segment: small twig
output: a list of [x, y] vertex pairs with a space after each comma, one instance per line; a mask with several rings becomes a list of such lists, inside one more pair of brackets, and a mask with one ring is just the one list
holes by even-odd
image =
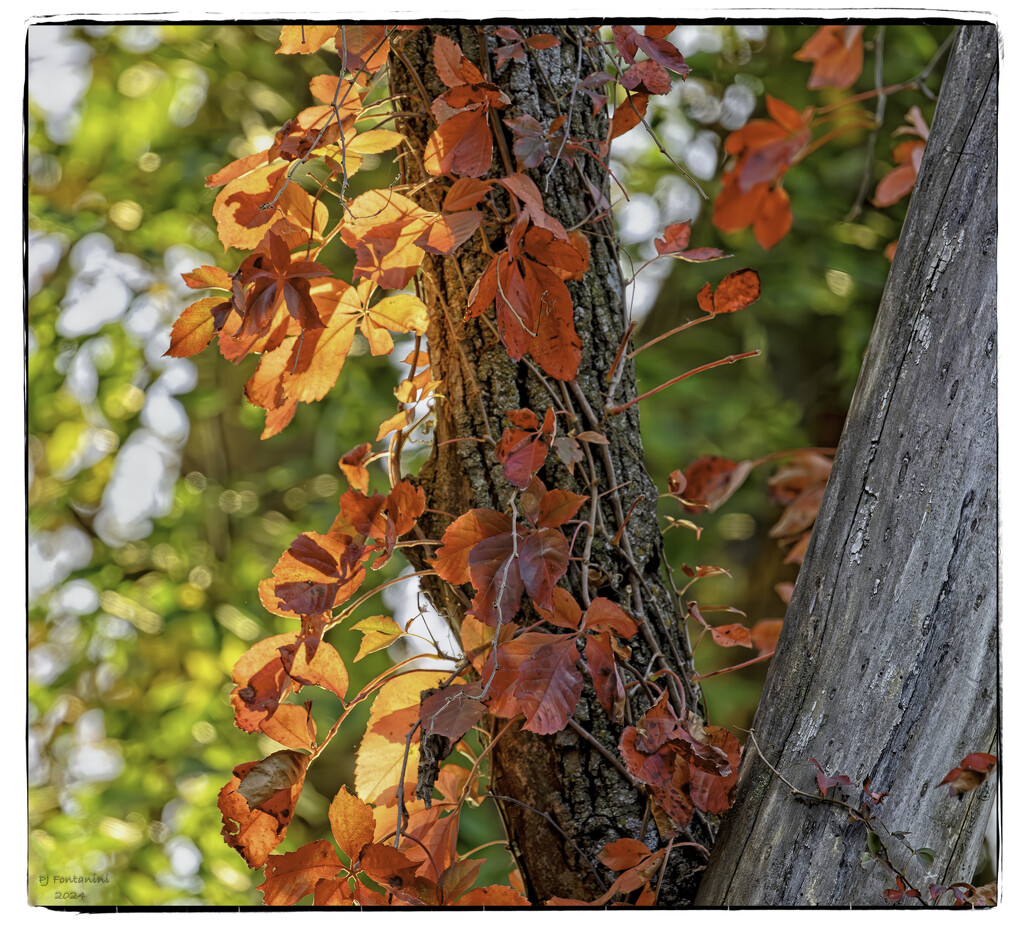
[[739, 664], [702, 675], [695, 676], [691, 681], [698, 682], [716, 675], [724, 674], [735, 671], [771, 658], [775, 653], [772, 651], [747, 660]]
[[676, 835], [673, 835], [668, 842], [662, 863], [654, 896], [654, 904], [657, 905], [666, 869], [671, 852], [675, 844]]
[[559, 147], [545, 176], [545, 193], [548, 192], [552, 174], [569, 138], [571, 127], [571, 122], [576, 94], [582, 68], [582, 60], [583, 46], [581, 42], [578, 46], [577, 65], [569, 102], [567, 115], [564, 124], [564, 133]]
[[564, 830], [546, 813], [541, 811], [514, 797], [487, 792], [486, 797], [498, 800], [508, 801], [525, 808], [543, 818], [575, 849], [587, 864], [602, 887], [606, 887], [605, 882], [588, 856]]
[[635, 349], [628, 355], [631, 359], [641, 352], [667, 338], [690, 328], [698, 324], [714, 319], [717, 315], [713, 312], [699, 318], [689, 321], [666, 332], [646, 343], [640, 347]]
[[614, 755], [595, 738], [572, 718], [570, 717], [568, 723], [569, 726], [588, 742], [610, 762], [616, 770], [621, 773], [634, 789], [639, 789], [640, 787], [636, 780], [631, 776], [625, 768]]
[[716, 367], [734, 363], [760, 354], [759, 349], [729, 356], [693, 369], [670, 380], [653, 389], [642, 394], [627, 402], [607, 410], [608, 415], [616, 415], [645, 399], [681, 381], [697, 374]]

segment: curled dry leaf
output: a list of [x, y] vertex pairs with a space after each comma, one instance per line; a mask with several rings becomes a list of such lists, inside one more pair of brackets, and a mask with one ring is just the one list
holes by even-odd
[[[270, 756], [275, 758], [271, 766], [265, 767], [266, 760], [241, 764], [233, 770], [234, 776], [221, 790], [218, 796], [218, 805], [223, 817], [222, 835], [229, 846], [238, 851], [250, 867], [255, 869], [263, 865], [272, 851], [283, 839], [295, 810], [295, 806], [301, 791], [310, 757], [290, 751], [281, 751]], [[241, 785], [257, 769], [259, 774], [245, 786], [254, 800], [261, 800], [259, 805], [251, 806], [246, 796], [239, 791]]]
[[707, 455], [692, 461], [685, 470], [685, 488], [688, 501], [692, 504], [701, 502], [704, 506], [683, 505], [687, 512], [695, 513], [704, 510], [716, 510], [743, 484], [755, 464], [751, 461], [735, 461], [717, 456]]
[[971, 791], [982, 785], [996, 767], [997, 763], [997, 758], [991, 754], [976, 752], [965, 757], [958, 768], [953, 769], [939, 784], [939, 786], [948, 784], [950, 796], [961, 796], [966, 792]]

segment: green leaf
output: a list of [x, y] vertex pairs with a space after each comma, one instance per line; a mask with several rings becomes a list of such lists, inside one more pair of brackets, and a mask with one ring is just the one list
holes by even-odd
[[394, 620], [386, 616], [373, 616], [365, 619], [353, 625], [350, 630], [358, 630], [364, 634], [358, 652], [353, 661], [356, 662], [368, 655], [387, 647], [406, 634], [397, 624]]
[[920, 848], [916, 850], [915, 855], [921, 865], [926, 869], [935, 861], [935, 854], [930, 848]]

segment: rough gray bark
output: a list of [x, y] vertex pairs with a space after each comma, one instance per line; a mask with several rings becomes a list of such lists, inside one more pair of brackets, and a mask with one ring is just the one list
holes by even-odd
[[[632, 644], [634, 666], [641, 672], [668, 668], [681, 678], [688, 708], [699, 710], [699, 694], [691, 684], [692, 664], [684, 630], [678, 625], [674, 594], [666, 585], [657, 512], [657, 489], [645, 469], [636, 408], [606, 419], [605, 407], [637, 396], [633, 365], [627, 361], [612, 401], [604, 377], [616, 358], [627, 324], [616, 244], [609, 223], [589, 221], [598, 214], [586, 182], [606, 192], [606, 173], [595, 160], [578, 157], [573, 166], [560, 161], [547, 177], [551, 159], [530, 173], [543, 193], [546, 211], [571, 229], [581, 226], [591, 246], [591, 267], [582, 282], [569, 282], [583, 357], [577, 380], [567, 384], [542, 375], [526, 359], [516, 364], [483, 319], [463, 321], [469, 292], [493, 252], [504, 246], [508, 226], [486, 228], [484, 249], [476, 236], [453, 258], [427, 257], [423, 269], [424, 297], [432, 313], [428, 341], [433, 376], [441, 381], [434, 452], [419, 475], [430, 507], [456, 516], [474, 507], [507, 511], [513, 491], [494, 455], [494, 446], [509, 423], [506, 411], [527, 407], [542, 415], [550, 405], [559, 411], [559, 432], [601, 431], [609, 445], [584, 444], [586, 459], [572, 475], [551, 455], [541, 476], [545, 483], [592, 496], [596, 531], [587, 562], [571, 563], [567, 586], [582, 604], [599, 595], [615, 600], [641, 621], [642, 633]], [[493, 755], [494, 793], [531, 900], [539, 903], [551, 896], [595, 899], [615, 877], [595, 859], [602, 846], [620, 837], [642, 838], [652, 849], [661, 845], [645, 794], [574, 728], [546, 737], [513, 728], [504, 734]], [[533, 52], [493, 73], [494, 42], [480, 26], [436, 26], [418, 31], [402, 44], [392, 75], [392, 91], [406, 96], [408, 110], [425, 109], [445, 89], [433, 69], [433, 39], [438, 33], [459, 43], [464, 53], [509, 96], [511, 103], [499, 119], [529, 114], [545, 124], [568, 108], [576, 81], [600, 66], [580, 44], [585, 33], [578, 27], [519, 27], [522, 32], [554, 32], [562, 40], [559, 48]], [[693, 848], [675, 848], [660, 887], [663, 906], [690, 903], [701, 867]], [[588, 681], [573, 720], [615, 757], [621, 729], [602, 712]], [[600, 140], [608, 133], [604, 116], [594, 117], [589, 102], [577, 98], [571, 114], [571, 135], [578, 140]], [[458, 631], [466, 601], [437, 579], [425, 579], [432, 602]], [[495, 151], [495, 177], [515, 172], [509, 136]], [[434, 126], [433, 119], [408, 119], [406, 131], [422, 147]], [[433, 181], [413, 195], [434, 211], [442, 200], [441, 182]], [[439, 514], [426, 514], [423, 525], [428, 536], [439, 539], [450, 520]], [[699, 813], [694, 820], [694, 839], [709, 847], [713, 822]], [[423, 178], [415, 152], [405, 165], [408, 180]], [[634, 692], [631, 702], [634, 721], [648, 704]], [[493, 196], [506, 215], [510, 209], [497, 185]], [[610, 544], [624, 525], [620, 549]]]
[[[891, 793], [875, 812], [890, 830], [909, 830], [908, 844], [932, 849], [937, 858], [928, 872], [912, 861], [906, 875], [926, 896], [928, 884], [970, 880], [996, 791], [993, 781], [957, 800], [935, 786], [968, 752], [994, 752], [997, 741], [996, 257], [996, 143], [997, 39], [995, 26], [970, 26], [958, 34], [920, 173], [814, 535], [794, 592], [752, 732], [771, 767], [803, 791], [815, 791], [812, 756], [830, 773], [847, 774], [857, 782], [850, 794], [856, 805], [864, 776], [871, 776], [871, 790]], [[878, 905], [895, 877], [878, 864], [861, 869], [866, 830], [836, 807], [795, 797], [747, 743], [734, 806], [723, 826], [697, 900], [704, 905]], [[910, 854], [894, 839], [889, 850], [899, 868]]]

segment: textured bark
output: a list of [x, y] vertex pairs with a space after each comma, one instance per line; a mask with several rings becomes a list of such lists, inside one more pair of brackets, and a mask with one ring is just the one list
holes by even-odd
[[[605, 172], [595, 160], [578, 157], [574, 167], [561, 162], [549, 173], [550, 159], [531, 174], [544, 194], [545, 209], [570, 229], [581, 225], [591, 245], [591, 268], [582, 282], [569, 283], [584, 354], [577, 381], [568, 385], [542, 375], [525, 360], [515, 364], [485, 320], [463, 321], [468, 294], [493, 252], [503, 246], [508, 227], [489, 227], [464, 246], [456, 258], [427, 257], [421, 285], [431, 314], [428, 345], [434, 377], [441, 380], [433, 454], [419, 476], [431, 508], [458, 515], [471, 508], [507, 509], [513, 492], [494, 456], [494, 446], [509, 423], [506, 411], [526, 407], [542, 415], [550, 405], [569, 414], [559, 414], [559, 432], [597, 430], [607, 435], [610, 445], [586, 445], [587, 458], [572, 476], [552, 455], [540, 476], [547, 484], [587, 494], [620, 489], [596, 502], [594, 539], [588, 563], [572, 562], [567, 585], [581, 603], [600, 595], [617, 601], [642, 621], [642, 634], [633, 642], [633, 664], [641, 671], [668, 668], [681, 678], [688, 708], [698, 709], [700, 698], [688, 679], [693, 674], [684, 630], [678, 625], [674, 594], [666, 585], [656, 507], [658, 493], [645, 468], [636, 408], [606, 419], [606, 374], [614, 362], [627, 326], [616, 244], [608, 222], [588, 222], [597, 212], [585, 180], [606, 191]], [[594, 899], [614, 877], [595, 860], [599, 849], [619, 836], [642, 838], [653, 848], [660, 844], [647, 799], [593, 744], [574, 728], [543, 737], [513, 728], [502, 736], [493, 757], [494, 792], [530, 896], [536, 902], [555, 896]], [[444, 88], [433, 69], [432, 48], [435, 34], [449, 36], [512, 100], [503, 118], [529, 114], [544, 123], [567, 111], [575, 81], [600, 67], [580, 45], [580, 28], [520, 27], [524, 32], [551, 31], [562, 39], [560, 48], [528, 53], [524, 62], [510, 62], [493, 75], [493, 50], [480, 27], [438, 26], [421, 30], [405, 41], [392, 75], [392, 91], [405, 95], [406, 110], [424, 110]], [[697, 882], [696, 848], [675, 848], [661, 886], [661, 904], [678, 905], [691, 901]], [[615, 757], [621, 729], [608, 719], [589, 688], [574, 713], [575, 722]], [[572, 137], [597, 141], [607, 135], [606, 119], [592, 116], [589, 100], [576, 97], [571, 116]], [[466, 603], [446, 584], [426, 579], [434, 605], [458, 631]], [[420, 153], [434, 125], [432, 119], [410, 118], [406, 128]], [[637, 395], [632, 364], [627, 361], [612, 404]], [[495, 151], [498, 175], [514, 173], [511, 135]], [[435, 211], [443, 196], [436, 180], [413, 195]], [[424, 531], [438, 539], [450, 520], [439, 514], [427, 514]], [[711, 822], [699, 814], [693, 823], [695, 840], [711, 844]], [[414, 152], [404, 166], [410, 181], [424, 179]], [[497, 186], [495, 199], [507, 214], [509, 208]], [[620, 549], [610, 542], [625, 524]], [[634, 720], [642, 710], [632, 695]], [[679, 711], [678, 686], [670, 680]]]
[[[997, 741], [996, 260], [996, 135], [997, 39], [995, 26], [963, 27], [957, 37], [918, 181], [815, 531], [792, 598], [752, 732], [771, 767], [802, 790], [814, 791], [812, 756], [830, 773], [846, 773], [859, 783], [870, 775], [872, 790], [891, 794], [875, 811], [890, 830], [909, 830], [908, 843], [933, 850], [937, 858], [928, 872], [912, 862], [906, 875], [916, 887], [970, 880], [995, 794], [993, 781], [957, 800], [935, 785], [969, 752], [993, 752]], [[861, 869], [866, 831], [837, 808], [795, 797], [747, 743], [741, 766], [736, 805], [726, 818], [698, 897], [703, 905], [878, 905], [895, 877], [878, 864]], [[895, 840], [891, 846], [898, 867], [910, 855]]]

